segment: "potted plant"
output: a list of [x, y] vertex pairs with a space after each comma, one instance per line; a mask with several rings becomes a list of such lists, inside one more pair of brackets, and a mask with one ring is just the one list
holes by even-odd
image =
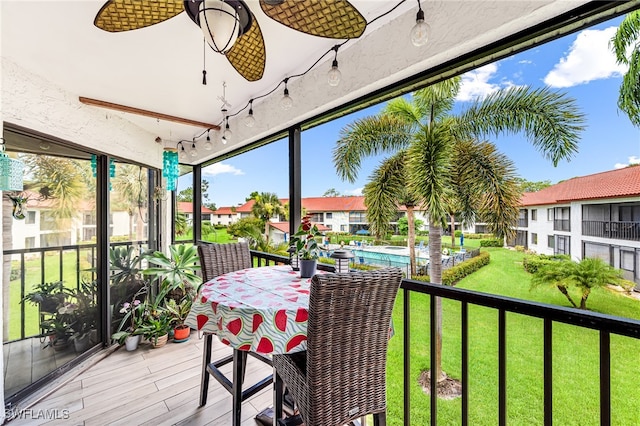
[[174, 331], [174, 343], [180, 343], [189, 340], [190, 334], [190, 327], [184, 323], [192, 305], [192, 298], [187, 295], [180, 302], [176, 302], [175, 299], [167, 299], [165, 308], [168, 314], [170, 315], [172, 324]]
[[71, 296], [71, 291], [64, 287], [63, 281], [55, 281], [57, 282], [45, 283], [41, 283], [35, 286], [32, 291], [26, 294], [20, 303], [29, 302], [39, 307], [40, 313], [48, 313], [53, 314], [57, 312], [58, 307], [62, 305], [69, 296]]
[[142, 327], [145, 314], [146, 306], [139, 298], [142, 293], [146, 291], [145, 287], [136, 293], [132, 302], [124, 302], [119, 312], [124, 315], [117, 331], [110, 337], [121, 344], [125, 344], [125, 348], [130, 352], [136, 349], [143, 333]]
[[49, 345], [53, 347], [54, 350], [58, 351], [66, 349], [69, 344], [69, 339], [73, 333], [74, 313], [77, 308], [76, 304], [69, 302], [64, 302], [51, 316], [49, 319], [41, 321], [40, 325], [44, 334], [49, 336]]
[[164, 346], [168, 339], [168, 334], [171, 329], [171, 316], [165, 311], [163, 310], [154, 315], [150, 311], [146, 314], [142, 324], [139, 328], [139, 331], [145, 339], [147, 339], [151, 344], [153, 348], [158, 348]]
[[318, 229], [316, 225], [311, 223], [311, 216], [307, 215], [302, 219], [297, 232], [291, 237], [291, 242], [295, 249], [295, 253], [298, 257], [300, 262], [300, 272], [302, 278], [309, 278], [315, 274], [319, 252], [319, 247], [315, 237], [321, 237], [322, 233]]
[[[89, 346], [92, 340], [92, 336], [96, 330], [96, 324], [98, 316], [96, 297], [97, 282], [93, 281], [88, 283], [85, 282], [81, 283], [80, 287], [72, 292], [76, 303], [76, 308], [73, 313], [74, 317], [71, 327], [72, 333], [70, 339], [74, 344], [75, 350], [80, 353], [85, 351]], [[93, 344], [97, 343], [97, 339], [93, 338]]]
[[164, 297], [168, 296], [179, 301], [186, 295], [190, 295], [194, 294], [197, 287], [201, 282], [201, 278], [195, 272], [200, 270], [199, 259], [196, 246], [176, 245], [169, 246], [170, 255], [168, 256], [159, 251], [154, 252], [143, 256], [151, 266], [141, 272], [151, 280], [159, 279], [159, 294]]

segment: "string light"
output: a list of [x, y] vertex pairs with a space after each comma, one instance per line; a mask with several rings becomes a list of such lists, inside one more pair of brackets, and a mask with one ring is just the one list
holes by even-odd
[[207, 132], [206, 142], [204, 144], [204, 149], [207, 151], [211, 151], [213, 147], [213, 145], [211, 142], [210, 136], [209, 133], [210, 129], [208, 129]]
[[341, 80], [341, 73], [338, 67], [337, 54], [340, 45], [336, 45], [333, 49], [335, 52], [334, 60], [333, 60], [331, 68], [327, 75], [328, 79], [328, 84], [333, 87], [338, 86]]
[[414, 46], [419, 47], [425, 45], [428, 41], [429, 37], [430, 29], [429, 25], [425, 23], [424, 18], [424, 11], [421, 9], [420, 0], [418, 0], [418, 5], [419, 9], [416, 16], [416, 23], [413, 27], [410, 32], [411, 41]]
[[280, 105], [283, 110], [288, 110], [292, 108], [293, 104], [293, 99], [290, 97], [287, 85], [288, 81], [288, 78], [285, 78], [284, 81], [285, 87], [283, 96], [280, 101]]
[[197, 158], [198, 152], [195, 143], [195, 139], [194, 137], [192, 144], [192, 146], [190, 152], [190, 156], [195, 158], [196, 156]]
[[187, 155], [183, 145], [181, 141], [177, 144], [180, 145], [179, 157], [180, 161], [186, 161], [187, 157]]
[[255, 123], [255, 119], [253, 115], [253, 111], [252, 106], [253, 99], [249, 101], [249, 106], [250, 104], [248, 115], [245, 117], [244, 122], [245, 126], [250, 128], [254, 127]]

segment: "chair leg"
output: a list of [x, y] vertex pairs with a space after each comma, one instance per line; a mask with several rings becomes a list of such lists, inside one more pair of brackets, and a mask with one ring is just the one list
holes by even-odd
[[232, 403], [233, 407], [232, 412], [232, 426], [239, 426], [241, 422], [241, 408], [243, 399], [242, 394], [243, 383], [245, 371], [247, 352], [233, 348], [233, 371], [232, 394]]
[[277, 425], [277, 420], [283, 418], [283, 383], [282, 379], [274, 367], [273, 371], [274, 381], [274, 393], [273, 397], [274, 409], [274, 425]]
[[376, 426], [386, 426], [386, 410], [385, 412], [379, 413], [373, 415], [373, 425]]
[[205, 334], [204, 339], [204, 344], [202, 366], [201, 382], [200, 399], [200, 407], [206, 406], [207, 399], [209, 380], [209, 374], [207, 370], [207, 366], [209, 365], [211, 359], [212, 345], [212, 334]]

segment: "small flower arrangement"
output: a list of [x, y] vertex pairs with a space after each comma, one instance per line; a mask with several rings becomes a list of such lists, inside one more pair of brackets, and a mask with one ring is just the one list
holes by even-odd
[[291, 242], [295, 247], [296, 253], [301, 260], [311, 260], [318, 259], [319, 255], [319, 248], [315, 237], [320, 237], [322, 235], [317, 226], [311, 223], [311, 216], [308, 215], [303, 217], [297, 232], [291, 237]]

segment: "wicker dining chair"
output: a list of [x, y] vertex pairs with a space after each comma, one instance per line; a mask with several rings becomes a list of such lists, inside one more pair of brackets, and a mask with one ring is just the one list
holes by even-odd
[[374, 414], [374, 425], [386, 425], [386, 362], [391, 314], [402, 277], [401, 269], [387, 268], [380, 270], [348, 273], [315, 275], [311, 282], [307, 335], [307, 351], [292, 354], [272, 356], [276, 372], [275, 393], [276, 415], [282, 414], [282, 398], [280, 394], [283, 381], [297, 405], [306, 426], [335, 426], [342, 425], [368, 414]]
[[[220, 275], [231, 272], [252, 267], [251, 255], [247, 243], [241, 242], [226, 244], [202, 243], [197, 245], [203, 279], [206, 282]], [[213, 375], [230, 393], [232, 384], [218, 369], [223, 365], [232, 362], [233, 355], [211, 363], [212, 341], [212, 334], [204, 334], [205, 343], [203, 351], [203, 361], [201, 377], [200, 406], [204, 406], [207, 400], [208, 388], [210, 375]], [[271, 360], [261, 355], [249, 353], [253, 356], [271, 365]], [[260, 386], [265, 387], [272, 378], [267, 378], [261, 382]], [[247, 353], [241, 352], [241, 360], [245, 365]]]

